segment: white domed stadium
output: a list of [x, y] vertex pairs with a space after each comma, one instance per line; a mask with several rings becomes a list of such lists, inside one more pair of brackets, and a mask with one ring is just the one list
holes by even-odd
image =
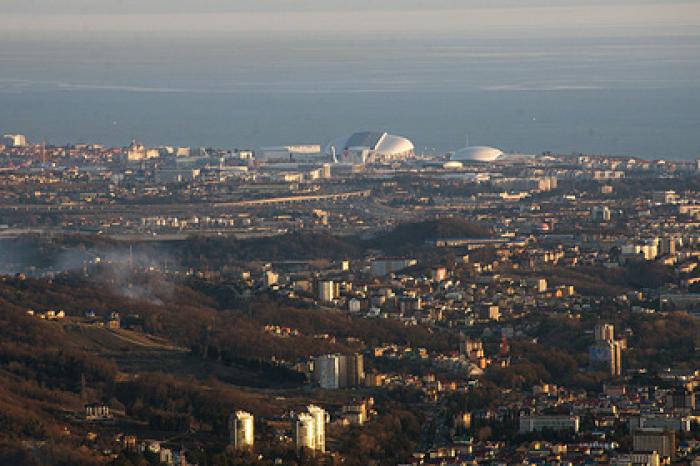
[[364, 131], [335, 139], [326, 145], [324, 152], [337, 162], [354, 163], [364, 163], [378, 161], [388, 161], [404, 159], [414, 154], [414, 145], [409, 139], [384, 132]]
[[449, 159], [453, 161], [466, 162], [492, 162], [503, 156], [505, 154], [501, 150], [493, 147], [485, 146], [469, 146], [455, 152]]

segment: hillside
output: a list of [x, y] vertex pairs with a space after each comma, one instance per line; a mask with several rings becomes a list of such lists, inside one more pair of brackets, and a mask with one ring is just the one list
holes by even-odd
[[[79, 448], [88, 429], [105, 430], [106, 439], [114, 429], [125, 429], [142, 437], [154, 431], [178, 435], [189, 430], [194, 441], [201, 436], [211, 443], [225, 445], [228, 413], [243, 407], [260, 416], [278, 416], [303, 402], [298, 389], [303, 379], [300, 374], [268, 362], [271, 355], [293, 357], [319, 351], [337, 351], [345, 347], [303, 336], [298, 340], [284, 340], [264, 333], [260, 321], [243, 316], [236, 310], [223, 311], [207, 306], [208, 298], [178, 283], [171, 283], [166, 293], [163, 279], [141, 279], [141, 285], [162, 302], [140, 300], [120, 294], [118, 288], [70, 277], [55, 280], [6, 278], [0, 282], [0, 464], [38, 464], [34, 458], [48, 455], [55, 459], [52, 463], [74, 466], [104, 464], [104, 460]], [[116, 427], [86, 425], [81, 421], [84, 402], [108, 402], [115, 415]], [[134, 329], [108, 330], [82, 314], [89, 309], [99, 315], [118, 310], [123, 317], [133, 316], [130, 322], [141, 323]], [[25, 314], [29, 307], [39, 312], [49, 309], [64, 309], [68, 317], [53, 321]], [[326, 323], [316, 324], [310, 316], [304, 329], [311, 330], [313, 325], [322, 330], [336, 321], [332, 316]], [[34, 455], [16, 442], [18, 438], [33, 446]], [[276, 398], [270, 399], [266, 390], [275, 389]], [[274, 315], [266, 313], [259, 318], [274, 319]], [[208, 328], [213, 321], [222, 323]]]
[[416, 246], [424, 247], [426, 242], [439, 238], [460, 237], [482, 238], [490, 236], [490, 231], [483, 226], [471, 223], [464, 220], [453, 218], [431, 220], [414, 223], [401, 224], [389, 232], [378, 236], [364, 243], [368, 247], [381, 250], [388, 254], [397, 254], [409, 251], [416, 251]]

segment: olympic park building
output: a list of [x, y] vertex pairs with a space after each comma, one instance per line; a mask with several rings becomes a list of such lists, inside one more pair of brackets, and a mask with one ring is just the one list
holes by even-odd
[[355, 163], [384, 162], [402, 159], [414, 155], [414, 145], [409, 139], [385, 132], [373, 131], [363, 131], [334, 139], [326, 145], [324, 150], [325, 154], [333, 158], [334, 162], [345, 163]]
[[457, 151], [450, 157], [450, 161], [466, 163], [486, 163], [495, 161], [504, 156], [504, 152], [499, 149], [487, 146], [468, 146]]

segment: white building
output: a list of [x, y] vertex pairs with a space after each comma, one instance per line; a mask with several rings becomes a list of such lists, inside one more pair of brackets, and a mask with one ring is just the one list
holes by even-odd
[[255, 158], [259, 161], [284, 161], [306, 159], [310, 158], [314, 159], [318, 159], [321, 154], [321, 149], [319, 144], [298, 144], [296, 145], [287, 145], [281, 146], [263, 147], [258, 151], [256, 153]]
[[661, 464], [659, 454], [655, 452], [651, 453], [630, 453], [613, 457], [610, 462], [610, 466], [658, 466]]
[[332, 177], [332, 173], [331, 166], [329, 163], [324, 163], [322, 167], [322, 178], [326, 179], [330, 179]]
[[539, 431], [546, 429], [557, 431], [569, 431], [578, 432], [579, 428], [579, 417], [570, 415], [521, 415], [519, 419], [519, 429], [520, 433], [529, 433]]
[[338, 288], [335, 283], [331, 280], [325, 280], [319, 282], [318, 289], [318, 297], [321, 302], [329, 303], [333, 301], [338, 298]]
[[360, 300], [355, 298], [351, 298], [348, 302], [348, 310], [353, 313], [360, 312], [362, 304]]
[[229, 424], [230, 440], [234, 447], [238, 449], [252, 448], [254, 444], [254, 416], [248, 412], [242, 411], [237, 411], [229, 417]]
[[543, 293], [547, 291], [547, 280], [544, 278], [540, 278], [536, 280], [536, 289], [539, 293]]
[[596, 341], [605, 341], [612, 342], [614, 339], [614, 325], [606, 323], [601, 324], [596, 324], [594, 331], [594, 337]]
[[155, 176], [156, 182], [165, 184], [170, 183], [179, 183], [190, 182], [200, 177], [201, 169], [191, 169], [175, 168], [173, 169], [160, 169], [155, 172]]
[[321, 388], [328, 389], [337, 389], [343, 386], [343, 379], [346, 372], [346, 361], [344, 356], [331, 354], [318, 357], [315, 361], [314, 367], [315, 375]]
[[21, 134], [3, 134], [3, 144], [8, 147], [14, 148], [21, 147], [25, 147], [28, 142], [26, 136]]
[[294, 417], [294, 433], [295, 443], [298, 449], [305, 448], [314, 451], [325, 452], [325, 427], [328, 415], [322, 408], [310, 404], [307, 408], [308, 413], [300, 413]]
[[311, 450], [316, 450], [315, 435], [315, 420], [309, 413], [299, 413], [294, 420], [294, 436], [297, 449], [305, 448]]
[[652, 191], [652, 202], [657, 205], [673, 204], [677, 204], [680, 198], [680, 197], [675, 191], [671, 190], [664, 191]]
[[279, 275], [271, 270], [266, 270], [264, 276], [264, 282], [265, 286], [269, 287], [273, 285], [278, 284], [279, 280]]
[[372, 275], [378, 276], [382, 276], [399, 271], [417, 264], [416, 259], [394, 258], [378, 258], [372, 262], [370, 271]]
[[414, 145], [409, 139], [399, 136], [377, 131], [364, 131], [334, 139], [325, 147], [324, 152], [336, 162], [345, 163], [369, 163], [382, 161], [384, 162], [403, 159], [414, 154]]
[[364, 382], [365, 376], [363, 355], [358, 353], [346, 355], [340, 354], [331, 354], [319, 356], [314, 363], [314, 377], [322, 389], [336, 389], [361, 386]]
[[658, 415], [647, 415], [632, 417], [628, 420], [628, 426], [631, 431], [642, 428], [658, 428], [676, 431], [690, 432], [692, 425], [691, 417], [685, 416], [677, 416], [657, 414]]
[[633, 449], [635, 453], [650, 453], [654, 452], [658, 453], [661, 458], [673, 460], [676, 453], [676, 441], [675, 432], [670, 430], [659, 428], [641, 428], [633, 432]]
[[594, 206], [591, 212], [591, 218], [595, 220], [610, 221], [612, 217], [612, 213], [607, 206]]
[[314, 425], [315, 449], [322, 452], [326, 452], [325, 445], [325, 427], [328, 415], [322, 408], [314, 405], [309, 405], [307, 408], [309, 413], [314, 420]]
[[503, 156], [505, 154], [501, 150], [493, 147], [483, 146], [469, 146], [456, 151], [450, 158], [450, 160], [465, 163], [477, 163], [492, 162]]
[[91, 403], [86, 405], [85, 406], [85, 418], [88, 420], [103, 420], [112, 418], [109, 407], [107, 405], [100, 403]]
[[190, 147], [176, 147], [174, 151], [174, 155], [178, 157], [189, 157], [191, 151]]
[[621, 362], [621, 355], [622, 351], [621, 342], [617, 341], [597, 340], [594, 344], [589, 347], [589, 362], [592, 367], [599, 366], [603, 366], [608, 368], [611, 376], [620, 376], [622, 371]]
[[629, 244], [623, 245], [621, 249], [622, 257], [629, 260], [648, 260], [646, 261], [654, 260], [658, 255], [658, 241], [652, 240], [642, 244]]
[[157, 158], [160, 156], [160, 152], [156, 149], [152, 149], [147, 148], [143, 145], [136, 142], [137, 141], [132, 141], [132, 143], [127, 149], [126, 153], [128, 161], [140, 161], [148, 159]]

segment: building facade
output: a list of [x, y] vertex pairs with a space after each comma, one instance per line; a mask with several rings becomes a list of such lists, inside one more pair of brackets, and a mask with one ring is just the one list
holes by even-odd
[[519, 421], [519, 429], [520, 433], [530, 433], [544, 430], [563, 431], [569, 431], [578, 432], [580, 420], [578, 416], [566, 415], [521, 415]]
[[254, 444], [254, 418], [252, 414], [244, 411], [237, 411], [230, 416], [229, 423], [230, 440], [234, 447], [238, 449], [252, 448]]
[[328, 418], [326, 411], [319, 407], [314, 405], [309, 405], [306, 412], [299, 413], [293, 419], [293, 429], [295, 442], [297, 449], [306, 449], [319, 452], [325, 452], [325, 428]]

